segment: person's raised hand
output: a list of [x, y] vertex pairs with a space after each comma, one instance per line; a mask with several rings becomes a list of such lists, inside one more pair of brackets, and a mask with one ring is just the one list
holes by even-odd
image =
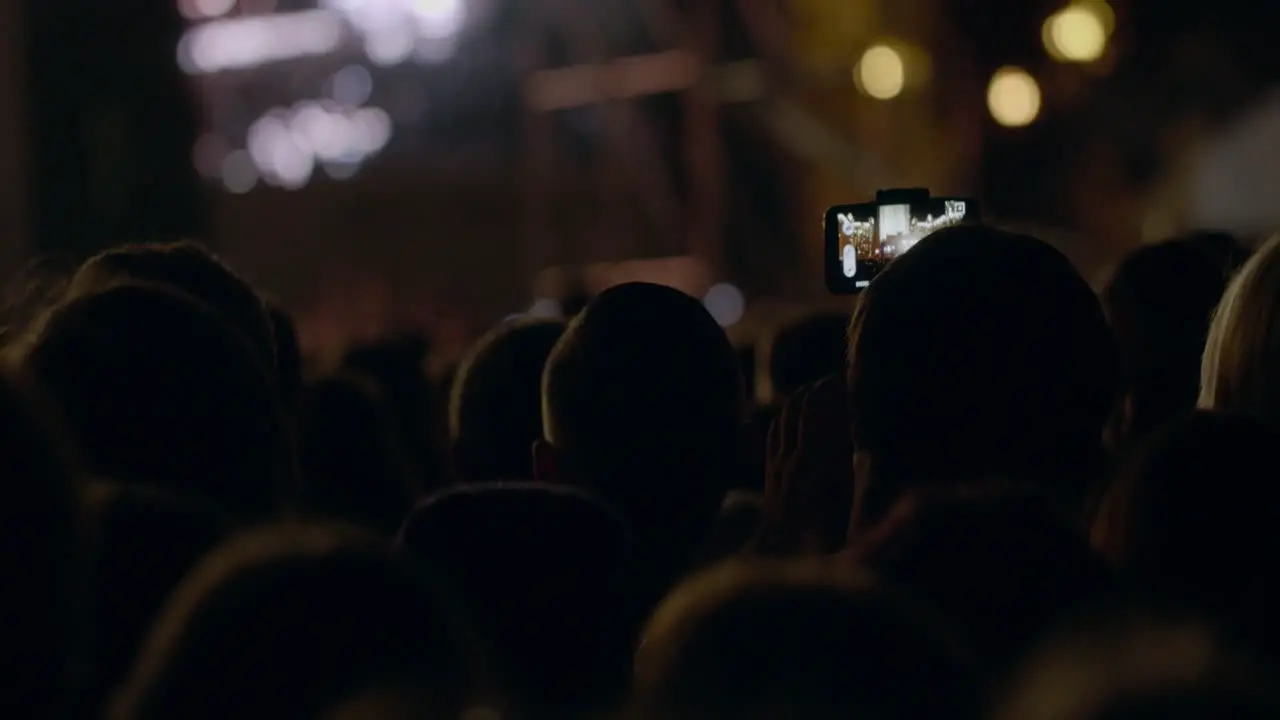
[[770, 429], [767, 446], [764, 523], [756, 544], [757, 552], [779, 554], [807, 554], [835, 552], [842, 546], [848, 525], [854, 488], [852, 442], [846, 392], [842, 378], [830, 377], [792, 395]]

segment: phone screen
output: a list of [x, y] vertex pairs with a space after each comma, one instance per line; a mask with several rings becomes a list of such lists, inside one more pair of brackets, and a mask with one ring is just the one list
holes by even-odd
[[827, 259], [829, 288], [835, 293], [851, 293], [867, 287], [875, 276], [891, 261], [907, 251], [927, 235], [942, 228], [973, 220], [974, 202], [964, 199], [933, 198], [913, 203], [870, 203], [835, 207], [827, 212], [828, 251], [835, 254]]

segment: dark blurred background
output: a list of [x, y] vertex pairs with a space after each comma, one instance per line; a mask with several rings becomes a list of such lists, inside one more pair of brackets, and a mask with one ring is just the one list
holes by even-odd
[[16, 0], [0, 4], [0, 263], [11, 272], [34, 254], [82, 255], [122, 241], [199, 237], [299, 316], [304, 343], [311, 352], [333, 352], [358, 339], [404, 329], [427, 329], [447, 356], [488, 323], [514, 313], [551, 311], [564, 294], [632, 278], [665, 281], [702, 296], [737, 339], [748, 338], [798, 309], [844, 304], [823, 296], [819, 220], [827, 204], [865, 200], [878, 188], [912, 186], [981, 197], [989, 217], [1039, 229], [1096, 281], [1133, 245], [1191, 228], [1224, 228], [1254, 239], [1280, 226], [1280, 56], [1273, 49], [1280, 3], [1243, 0], [1173, 3], [1155, 0], [238, 0]]

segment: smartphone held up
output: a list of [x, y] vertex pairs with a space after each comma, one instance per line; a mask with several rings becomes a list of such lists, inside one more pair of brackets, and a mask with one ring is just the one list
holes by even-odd
[[978, 204], [973, 199], [952, 197], [931, 197], [927, 189], [879, 190], [875, 202], [835, 206], [828, 209], [824, 219], [824, 257], [826, 284], [832, 294], [854, 294], [866, 288], [877, 274], [894, 259], [908, 250], [927, 235], [942, 228], [960, 224], [977, 222], [979, 218]]

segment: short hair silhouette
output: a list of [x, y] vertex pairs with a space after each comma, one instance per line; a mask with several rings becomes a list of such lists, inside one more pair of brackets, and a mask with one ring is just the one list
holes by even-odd
[[781, 329], [774, 339], [770, 356], [770, 376], [775, 396], [787, 397], [804, 386], [815, 383], [826, 377], [844, 373], [848, 348], [847, 332], [849, 323], [849, 315], [819, 312], [788, 324]]
[[958, 481], [996, 477], [1042, 485], [1066, 502], [1083, 504], [1095, 467], [1101, 464], [1103, 428], [1112, 408], [1116, 382], [1115, 351], [1099, 301], [1065, 256], [1038, 239], [980, 226], [959, 226], [932, 233], [887, 267], [861, 296], [851, 323], [848, 386], [855, 445], [871, 458], [876, 482], [887, 495], [918, 482]]
[[181, 717], [191, 720], [238, 717], [317, 717], [344, 701], [381, 687], [418, 687], [433, 699], [439, 717], [458, 717], [476, 687], [474, 650], [459, 628], [455, 611], [434, 582], [391, 554], [381, 542], [354, 533], [318, 526], [284, 526], [257, 530], [229, 541], [201, 562], [178, 588], [156, 623], [133, 672], [114, 703], [112, 718], [138, 720]]
[[302, 393], [304, 382], [303, 358], [296, 325], [291, 315], [281, 307], [272, 303], [267, 303], [268, 310], [274, 337], [276, 357], [275, 369], [276, 373], [276, 381], [284, 407], [291, 413], [295, 412]]
[[432, 491], [447, 484], [447, 462], [444, 456], [443, 400], [438, 389], [427, 376], [426, 367], [430, 352], [430, 340], [422, 334], [410, 333], [351, 348], [343, 358], [342, 369], [351, 370], [370, 378], [377, 383], [390, 406], [403, 442], [420, 474], [425, 490]]
[[926, 717], [975, 718], [981, 708], [978, 677], [940, 623], [906, 597], [864, 578], [840, 573], [827, 563], [734, 561], [700, 573], [677, 587], [658, 608], [648, 626], [636, 657], [637, 704], [653, 718], [917, 718]]
[[88, 472], [98, 476], [163, 487], [209, 499], [242, 516], [259, 517], [277, 512], [293, 487], [293, 456], [273, 384], [245, 341], [212, 312], [189, 297], [164, 288], [122, 285], [94, 294], [76, 297], [50, 310], [15, 351], [26, 369], [46, 387], [62, 414]]
[[1136, 441], [1167, 422], [1195, 408], [1199, 391], [1201, 359], [1213, 311], [1225, 291], [1227, 278], [1219, 263], [1205, 251], [1183, 242], [1169, 242], [1141, 247], [1129, 255], [1121, 264], [1101, 297], [1117, 342], [1122, 386], [1126, 396], [1126, 410], [1118, 420], [1117, 434], [1121, 441]]
[[1191, 232], [1178, 237], [1176, 241], [1206, 252], [1219, 266], [1227, 277], [1234, 275], [1250, 257], [1252, 251], [1234, 235], [1223, 231], [1201, 230]]
[[1218, 306], [1210, 328], [1202, 362], [1199, 408], [1247, 413], [1280, 427], [1280, 386], [1275, 369], [1280, 359], [1280, 280], [1280, 235], [1276, 235], [1256, 252], [1235, 276]]
[[957, 626], [965, 642], [978, 656], [993, 679], [1004, 673], [1059, 623], [1070, 619], [1113, 591], [1115, 579], [1103, 559], [1092, 551], [1087, 540], [1048, 498], [1035, 492], [1001, 483], [960, 488], [942, 488], [916, 492], [904, 499], [885, 523], [855, 551], [856, 558], [882, 578], [930, 603]]
[[159, 284], [189, 295], [206, 305], [243, 336], [266, 368], [273, 368], [276, 361], [274, 333], [265, 303], [252, 286], [204, 246], [192, 241], [181, 241], [172, 243], [136, 244], [109, 249], [87, 260], [71, 279], [67, 292], [73, 297], [96, 292], [121, 283], [140, 283]]
[[405, 524], [398, 542], [398, 548], [423, 561], [459, 591], [477, 628], [495, 654], [509, 697], [526, 712], [560, 717], [610, 707], [626, 683], [633, 637], [621, 633], [620, 612], [631, 542], [622, 520], [604, 505], [571, 488], [527, 483], [482, 483], [462, 486], [439, 494], [417, 507]]
[[574, 481], [584, 483], [618, 506], [629, 519], [644, 524], [692, 513], [708, 523], [727, 487], [727, 476], [734, 467], [744, 409], [742, 381], [733, 349], [721, 328], [698, 300], [670, 287], [645, 283], [626, 283], [602, 292], [572, 321], [548, 361], [542, 384], [544, 433], [557, 455], [558, 470]]
[[532, 447], [542, 434], [541, 401], [541, 380], [546, 361], [565, 328], [564, 322], [552, 320], [527, 320], [505, 323], [484, 336], [465, 356], [453, 381], [449, 404], [449, 430], [455, 474], [465, 482], [533, 479]]
[[73, 484], [77, 481], [75, 463], [56, 423], [56, 415], [28, 379], [6, 367], [0, 371], [0, 451], [5, 459], [5, 500], [0, 516], [0, 572], [6, 580], [5, 611], [0, 617], [0, 671], [6, 679], [0, 685], [0, 705], [10, 713], [27, 717], [62, 717], [66, 707], [73, 653], [81, 638], [74, 635], [82, 608], [75, 584], [80, 567], [80, 522]]
[[1094, 527], [1094, 545], [1149, 591], [1229, 624], [1249, 638], [1275, 644], [1280, 637], [1273, 629], [1268, 636], [1268, 620], [1280, 579], [1274, 566], [1280, 545], [1274, 529], [1280, 524], [1280, 460], [1275, 456], [1280, 434], [1261, 421], [1246, 416], [1196, 412], [1159, 430], [1128, 460], [1109, 487]]
[[90, 607], [87, 670], [77, 707], [87, 714], [100, 715], [107, 698], [132, 667], [140, 645], [167, 598], [202, 557], [214, 548], [231, 528], [227, 520], [216, 507], [150, 487], [122, 485], [107, 481], [91, 484], [85, 494], [89, 522], [88, 591]]
[[393, 536], [409, 511], [420, 498], [421, 485], [380, 388], [371, 380], [355, 373], [348, 372], [320, 379], [308, 389], [301, 403], [298, 421], [298, 449], [303, 508], [312, 514], [357, 525], [387, 537]]

